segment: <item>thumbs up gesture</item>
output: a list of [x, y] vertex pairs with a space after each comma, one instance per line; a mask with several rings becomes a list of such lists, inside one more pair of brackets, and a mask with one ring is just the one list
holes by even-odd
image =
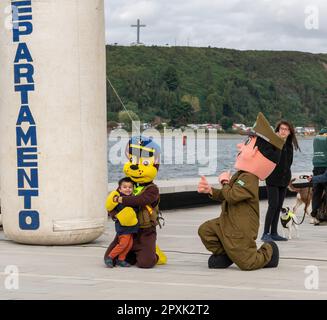
[[212, 194], [212, 190], [211, 186], [208, 183], [207, 179], [203, 176], [201, 176], [198, 186], [198, 193]]

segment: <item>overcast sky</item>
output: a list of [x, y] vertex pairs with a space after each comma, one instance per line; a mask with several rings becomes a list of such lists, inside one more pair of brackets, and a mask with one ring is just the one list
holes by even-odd
[[204, 46], [231, 48], [245, 50], [251, 49], [264, 50], [292, 50], [319, 53], [327, 53], [327, 0], [104, 0], [106, 8], [106, 33], [107, 43], [113, 44], [128, 45], [136, 41], [136, 28], [131, 28], [130, 24], [135, 24], [138, 18], [147, 26], [141, 29], [141, 42], [147, 45], [155, 45]]

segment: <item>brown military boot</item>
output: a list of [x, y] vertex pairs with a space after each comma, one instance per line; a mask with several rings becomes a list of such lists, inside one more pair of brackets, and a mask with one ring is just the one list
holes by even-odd
[[221, 254], [219, 255], [211, 255], [208, 260], [208, 267], [213, 269], [226, 268], [230, 266], [234, 262], [225, 254]]
[[272, 242], [266, 242], [272, 247], [273, 251], [272, 257], [269, 263], [268, 264], [263, 267], [265, 268], [274, 268], [278, 266], [279, 260], [279, 250], [277, 244], [275, 242], [271, 241]]

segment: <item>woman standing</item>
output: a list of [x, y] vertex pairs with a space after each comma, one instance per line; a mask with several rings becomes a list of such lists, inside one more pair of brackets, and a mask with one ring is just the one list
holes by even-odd
[[272, 173], [266, 180], [268, 199], [268, 209], [265, 220], [264, 232], [261, 240], [266, 241], [287, 241], [287, 239], [278, 235], [277, 231], [280, 212], [286, 195], [287, 187], [291, 179], [291, 167], [293, 160], [293, 149], [300, 150], [293, 126], [290, 122], [283, 120], [277, 124], [275, 131], [285, 142], [282, 152], [279, 164], [276, 167]]

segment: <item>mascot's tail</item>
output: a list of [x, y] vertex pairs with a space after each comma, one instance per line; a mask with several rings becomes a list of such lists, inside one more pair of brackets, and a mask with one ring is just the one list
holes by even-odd
[[156, 253], [158, 257], [157, 265], [165, 265], [167, 262], [167, 257], [163, 251], [162, 252], [158, 245], [156, 245]]

